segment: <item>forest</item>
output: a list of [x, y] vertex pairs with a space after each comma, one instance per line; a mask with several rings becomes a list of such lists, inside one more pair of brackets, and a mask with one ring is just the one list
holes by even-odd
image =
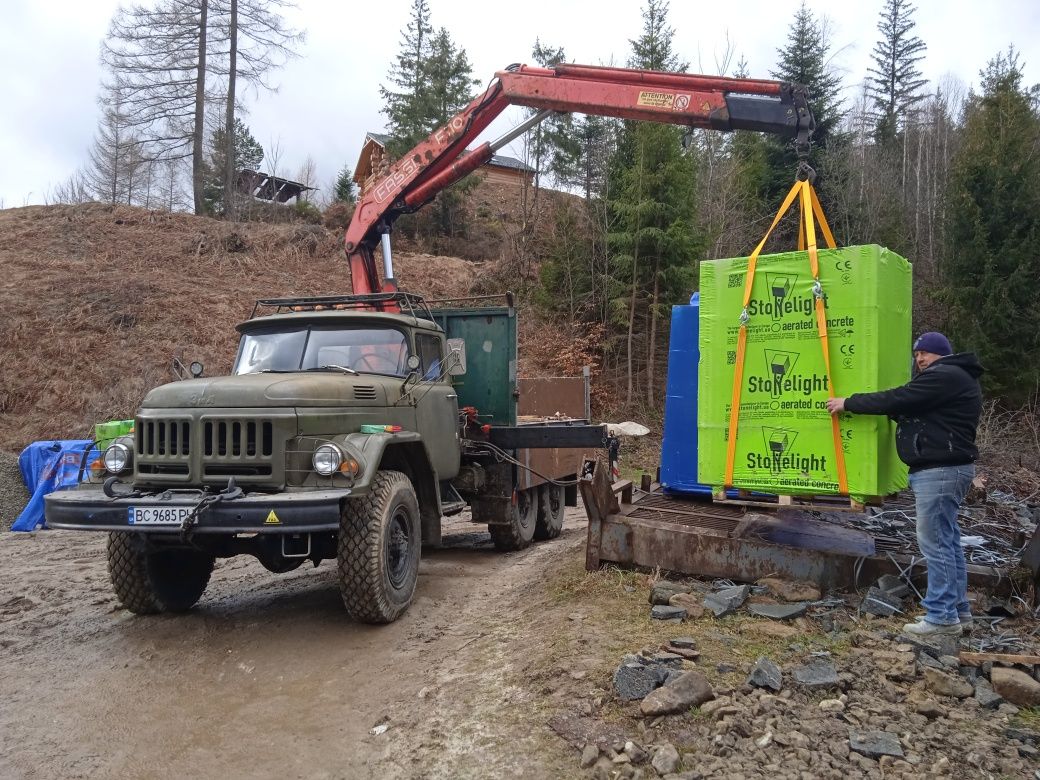
[[[879, 0], [870, 67], [853, 93], [835, 66], [829, 21], [801, 5], [776, 47], [769, 77], [808, 86], [816, 122], [811, 155], [817, 189], [839, 245], [880, 243], [913, 261], [915, 280], [915, 328], [947, 331], [958, 351], [976, 351], [987, 368], [986, 390], [1009, 406], [1036, 409], [1040, 364], [1040, 86], [1025, 84], [1022, 59], [1013, 46], [991, 54], [972, 89], [950, 77], [933, 84], [921, 74], [929, 43], [917, 35], [914, 6], [907, 0]], [[556, 325], [561, 366], [591, 360], [614, 405], [653, 415], [662, 412], [670, 310], [697, 289], [700, 260], [747, 255], [761, 237], [794, 178], [798, 162], [790, 142], [741, 130], [731, 134], [585, 115], [555, 115], [524, 137], [523, 159], [534, 172], [519, 192], [516, 223], [503, 228], [489, 260], [497, 261], [491, 282], [513, 288], [539, 321]], [[55, 190], [56, 202], [95, 200], [239, 219], [265, 219], [270, 213], [233, 194], [236, 170], [278, 166], [278, 149], [263, 149], [251, 134], [238, 96], [244, 84], [261, 91], [269, 86], [271, 73], [299, 52], [304, 36], [285, 22], [286, 0], [158, 0], [118, 10], [102, 48], [101, 120], [86, 165]], [[430, 0], [413, 0], [392, 64], [380, 89], [390, 155], [398, 157], [464, 107], [481, 90], [464, 46], [447, 28], [434, 26]], [[452, 254], [487, 226], [475, 222], [467, 200], [474, 183], [470, 177], [398, 226], [420, 248]], [[622, 64], [635, 68], [687, 72], [691, 65], [676, 47], [667, 0], [643, 0], [641, 25]], [[294, 217], [343, 225], [357, 196], [349, 164], [326, 192], [300, 198]], [[564, 41], [534, 40], [529, 62], [546, 66], [569, 60]], [[718, 75], [749, 77], [747, 62], [730, 46], [716, 62]], [[783, 222], [766, 251], [793, 248], [797, 221]], [[317, 186], [318, 173], [311, 158], [294, 177], [307, 186]]]

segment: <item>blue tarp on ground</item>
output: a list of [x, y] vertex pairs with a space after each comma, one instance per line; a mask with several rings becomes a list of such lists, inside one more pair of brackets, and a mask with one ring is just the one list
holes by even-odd
[[32, 496], [25, 508], [12, 524], [12, 531], [32, 531], [46, 526], [44, 518], [44, 496], [56, 490], [76, 486], [84, 450], [93, 443], [89, 440], [35, 441], [20, 453], [19, 464], [23, 479]]

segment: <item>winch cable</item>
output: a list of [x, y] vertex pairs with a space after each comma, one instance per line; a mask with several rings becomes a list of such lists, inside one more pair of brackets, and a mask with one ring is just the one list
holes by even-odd
[[[835, 397], [831, 369], [823, 288], [819, 278], [819, 265], [814, 214], [829, 249], [837, 248], [832, 234], [808, 175], [796, 181], [782, 203], [772, 223], [748, 260], [739, 325], [732, 395], [729, 419], [724, 487], [733, 487], [733, 478], [747, 337], [747, 325], [750, 319], [748, 311], [759, 256], [773, 230], [798, 198], [800, 209], [798, 248], [803, 251], [807, 249], [812, 273], [816, 320], [822, 347], [829, 397]], [[847, 473], [839, 421], [837, 415], [831, 415], [832, 433], [834, 441], [839, 493], [848, 496]]]
[[497, 446], [488, 442], [470, 440], [465, 443], [466, 447], [477, 450], [484, 449], [494, 456], [499, 462], [505, 461], [517, 466], [529, 472], [551, 484], [563, 487], [573, 486], [578, 484], [580, 480], [559, 480], [551, 478], [526, 465]]

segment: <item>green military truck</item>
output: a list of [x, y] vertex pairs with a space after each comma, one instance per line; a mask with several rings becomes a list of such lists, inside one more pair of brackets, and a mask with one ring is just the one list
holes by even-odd
[[[496, 548], [513, 551], [561, 533], [564, 506], [577, 503], [573, 481], [583, 452], [605, 445], [605, 427], [589, 425], [587, 415], [518, 416], [516, 316], [510, 296], [504, 306], [432, 308], [417, 295], [396, 293], [259, 300], [250, 319], [239, 325], [240, 344], [231, 376], [192, 378], [157, 387], [147, 394], [135, 418], [134, 431], [109, 445], [77, 489], [53, 493], [46, 498], [46, 521], [51, 528], [108, 532], [108, 566], [114, 589], [125, 607], [138, 614], [189, 610], [203, 594], [217, 558], [251, 554], [272, 572], [289, 572], [307, 561], [335, 560], [341, 594], [349, 615], [362, 622], [390, 623], [409, 607], [415, 590], [422, 546], [440, 544], [442, 518], [470, 509], [473, 522], [487, 525]], [[561, 395], [541, 386], [538, 395], [555, 400]]]

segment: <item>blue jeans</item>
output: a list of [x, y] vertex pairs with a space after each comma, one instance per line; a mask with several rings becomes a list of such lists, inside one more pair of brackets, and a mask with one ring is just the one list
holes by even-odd
[[922, 470], [909, 475], [909, 481], [915, 495], [917, 515], [917, 537], [919, 546], [927, 565], [927, 591], [922, 603], [927, 621], [939, 625], [951, 625], [958, 622], [958, 615], [970, 614], [970, 607], [967, 597], [967, 579], [966, 564], [957, 517], [959, 507], [967, 493], [975, 473], [974, 465], [937, 467]]

